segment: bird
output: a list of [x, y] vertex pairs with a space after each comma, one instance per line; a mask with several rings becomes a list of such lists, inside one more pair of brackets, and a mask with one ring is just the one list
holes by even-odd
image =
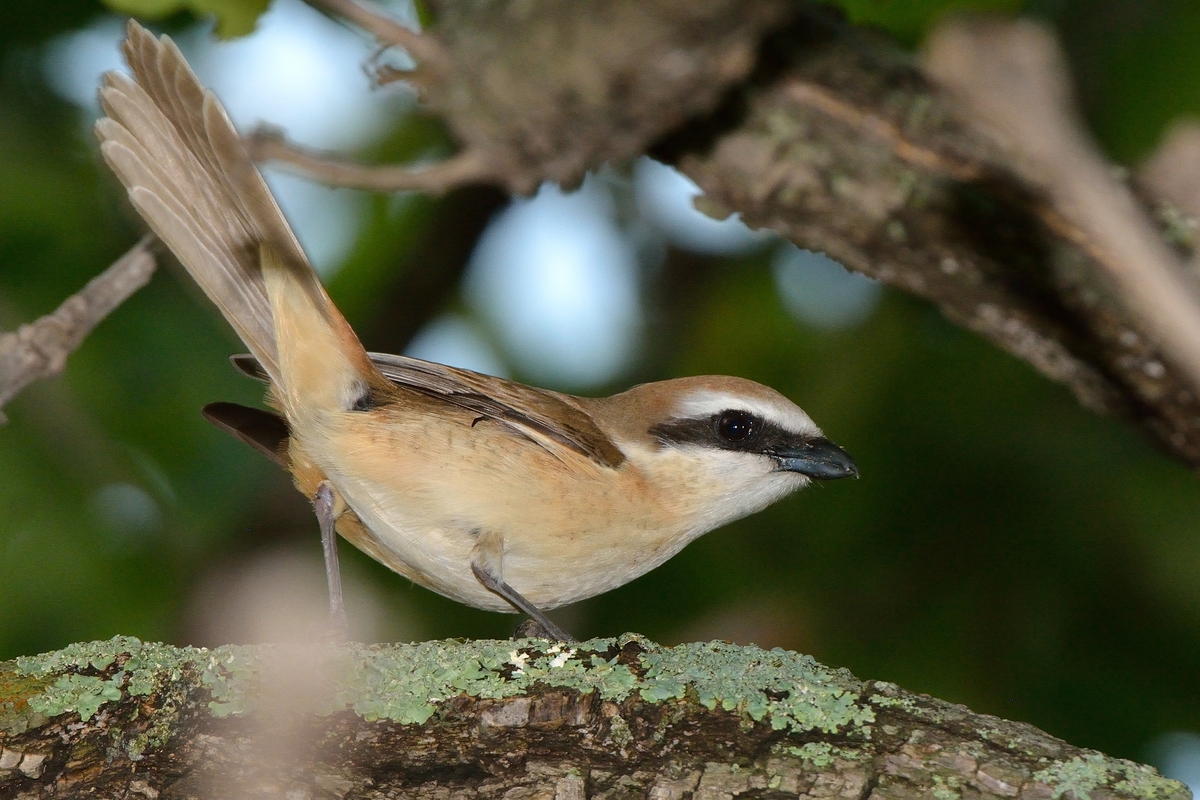
[[336, 552], [338, 534], [395, 572], [441, 595], [475, 608], [528, 615], [542, 636], [572, 640], [544, 611], [607, 592], [657, 567], [702, 534], [760, 510], [812, 482], [859, 476], [854, 459], [827, 438], [802, 408], [768, 386], [734, 376], [696, 376], [646, 383], [609, 397], [578, 397], [406, 356], [368, 353], [330, 298], [219, 100], [201, 84], [170, 37], [155, 36], [131, 19], [123, 49], [133, 77], [107, 72], [100, 93], [104, 116], [95, 125], [103, 156], [124, 186], [130, 202], [226, 318], [250, 352], [233, 358], [236, 367], [268, 384], [264, 410], [222, 402], [204, 407], [205, 417], [289, 470], [299, 491], [312, 501], [321, 529], [333, 622], [346, 629]]

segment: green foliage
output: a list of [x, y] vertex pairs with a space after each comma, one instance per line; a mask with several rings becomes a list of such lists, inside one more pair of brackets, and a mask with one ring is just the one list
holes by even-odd
[[929, 28], [946, 14], [958, 11], [982, 11], [1014, 13], [1026, 5], [1026, 0], [835, 0], [835, 4], [843, 9], [852, 24], [880, 27], [907, 45], [915, 45]]
[[220, 38], [230, 38], [247, 35], [253, 31], [257, 19], [267, 10], [270, 0], [104, 0], [105, 4], [113, 10], [128, 15], [153, 19], [161, 18], [185, 11], [201, 15], [211, 14], [217, 19], [216, 32]]

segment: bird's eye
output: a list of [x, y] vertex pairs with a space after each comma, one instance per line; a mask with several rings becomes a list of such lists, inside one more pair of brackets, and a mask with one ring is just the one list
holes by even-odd
[[756, 421], [754, 417], [744, 412], [736, 411], [726, 411], [721, 414], [717, 423], [717, 430], [722, 439], [730, 443], [742, 443], [749, 439], [756, 431]]

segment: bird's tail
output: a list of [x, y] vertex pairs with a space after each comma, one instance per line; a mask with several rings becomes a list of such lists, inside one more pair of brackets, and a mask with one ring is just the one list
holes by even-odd
[[158, 39], [131, 19], [124, 51], [135, 81], [113, 71], [107, 74], [100, 95], [107, 116], [95, 125], [103, 155], [127, 189], [132, 203], [224, 315], [267, 373], [288, 416], [296, 404], [342, 406], [367, 384], [382, 380], [343, 317], [331, 301], [218, 99], [203, 87], [169, 36]]

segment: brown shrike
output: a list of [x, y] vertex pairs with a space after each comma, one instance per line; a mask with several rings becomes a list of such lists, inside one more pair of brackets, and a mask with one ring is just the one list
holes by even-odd
[[124, 50], [135, 80], [110, 72], [100, 93], [106, 116], [96, 126], [104, 156], [126, 187], [132, 203], [226, 317], [253, 355], [235, 358], [235, 365], [269, 383], [268, 402], [279, 414], [222, 403], [205, 408], [207, 417], [292, 471], [298, 489], [314, 501], [322, 532], [334, 617], [344, 625], [336, 556], [336, 533], [413, 582], [472, 607], [531, 615], [553, 638], [570, 638], [541, 612], [619, 587], [659, 565], [701, 534], [761, 509], [814, 480], [858, 475], [855, 464], [802, 410], [776, 391], [748, 380], [713, 375], [648, 383], [608, 398], [575, 397], [411, 358], [368, 353], [331, 301], [215, 95], [203, 88], [170, 38], [157, 39], [131, 20]]

